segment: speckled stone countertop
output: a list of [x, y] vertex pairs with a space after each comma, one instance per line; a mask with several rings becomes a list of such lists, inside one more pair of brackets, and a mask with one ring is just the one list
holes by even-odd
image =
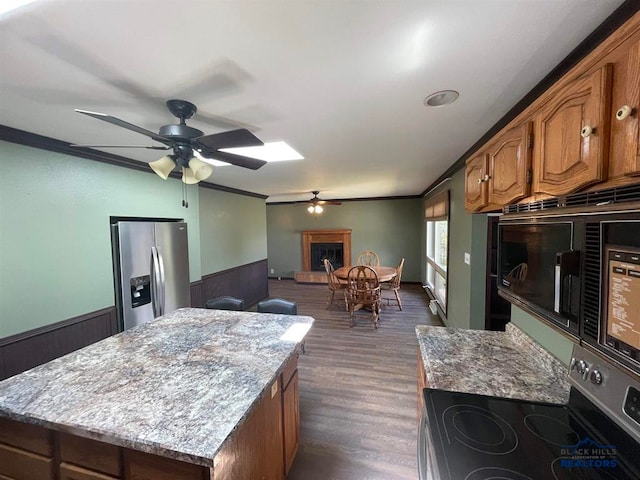
[[431, 388], [486, 395], [563, 404], [567, 402], [569, 394], [568, 367], [514, 325], [508, 323], [506, 332], [461, 329], [420, 325], [416, 326], [416, 332], [428, 383]]
[[154, 321], [119, 334], [0, 382], [0, 416], [68, 432], [125, 447], [206, 466], [213, 466], [214, 457], [230, 434], [248, 415], [262, 394], [272, 383], [296, 349], [298, 340], [282, 336], [302, 326], [303, 331], [314, 322], [312, 317], [182, 308]]

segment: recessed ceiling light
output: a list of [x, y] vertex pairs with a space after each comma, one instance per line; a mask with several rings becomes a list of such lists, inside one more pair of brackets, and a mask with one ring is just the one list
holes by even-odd
[[450, 104], [457, 100], [459, 96], [459, 92], [452, 90], [443, 90], [434, 93], [426, 97], [424, 101], [425, 106], [434, 107], [438, 107]]
[[305, 158], [283, 141], [278, 142], [274, 142], [266, 143], [262, 146], [228, 148], [220, 149], [220, 151], [241, 155], [269, 162], [296, 160], [298, 160]]

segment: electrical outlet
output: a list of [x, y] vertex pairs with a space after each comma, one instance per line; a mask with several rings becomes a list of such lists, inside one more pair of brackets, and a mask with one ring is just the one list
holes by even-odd
[[275, 273], [273, 268], [270, 269], [270, 274], [274, 274]]
[[470, 257], [471, 259], [470, 253], [465, 252], [464, 255], [464, 262], [468, 265], [470, 265]]

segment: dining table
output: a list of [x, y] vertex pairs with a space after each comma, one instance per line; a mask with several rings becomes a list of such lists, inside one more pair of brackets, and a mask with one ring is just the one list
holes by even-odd
[[[368, 266], [375, 271], [378, 277], [378, 282], [387, 282], [393, 279], [397, 275], [397, 271], [395, 267], [385, 266]], [[350, 270], [354, 266], [342, 266], [344, 267], [337, 268], [334, 273], [340, 279], [346, 280], [348, 278], [348, 274]]]

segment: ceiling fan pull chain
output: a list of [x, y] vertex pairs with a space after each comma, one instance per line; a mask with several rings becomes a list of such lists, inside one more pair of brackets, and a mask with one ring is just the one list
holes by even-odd
[[[181, 180], [182, 188], [182, 193], [183, 197], [182, 201], [182, 205], [184, 208], [188, 208], [188, 196], [187, 185], [183, 182]], [[183, 173], [183, 177], [184, 175], [184, 167], [182, 167]]]

